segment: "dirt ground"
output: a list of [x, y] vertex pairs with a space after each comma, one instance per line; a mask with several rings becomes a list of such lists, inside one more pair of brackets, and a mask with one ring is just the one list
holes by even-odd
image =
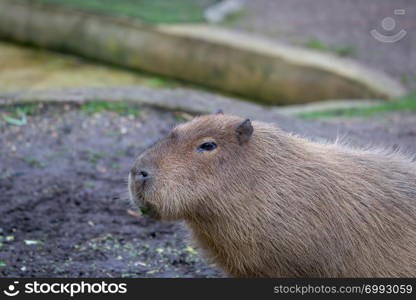
[[113, 112], [104, 112], [90, 116], [69, 106], [50, 106], [41, 108], [39, 112], [28, 118], [28, 125], [20, 127], [7, 125], [4, 121], [0, 121], [0, 275], [10, 277], [48, 277], [52, 276], [75, 277], [204, 277], [222, 276], [220, 272], [206, 264], [192, 247], [188, 245], [185, 232], [180, 224], [155, 221], [151, 219], [134, 216], [134, 209], [127, 200], [126, 175], [136, 155], [148, 145], [165, 134], [176, 122], [174, 114], [150, 109], [141, 108], [138, 117], [120, 116]]
[[[0, 120], [0, 275], [8, 277], [222, 277], [222, 273], [214, 267], [206, 263], [197, 250], [190, 246], [186, 237], [187, 233], [182, 224], [156, 221], [148, 218], [135, 216], [135, 210], [127, 200], [126, 175], [136, 155], [148, 145], [165, 134], [176, 123], [182, 119], [174, 113], [143, 107], [133, 107], [134, 115], [123, 116], [107, 111], [90, 115], [74, 106], [66, 105], [41, 105], [29, 118], [26, 126], [13, 126]], [[368, 120], [334, 120], [329, 123], [310, 121], [306, 124], [308, 128], [317, 127], [325, 137], [337, 126], [351, 133], [348, 137], [359, 141], [373, 142], [391, 146], [402, 146], [410, 153], [416, 153], [416, 119], [414, 114], [392, 114]], [[0, 108], [0, 115], [8, 108]]]

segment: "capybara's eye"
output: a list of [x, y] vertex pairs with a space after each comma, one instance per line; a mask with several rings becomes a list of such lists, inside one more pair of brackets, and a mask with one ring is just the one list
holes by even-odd
[[217, 144], [214, 142], [206, 142], [198, 146], [197, 151], [200, 152], [207, 151], [211, 151], [217, 148]]

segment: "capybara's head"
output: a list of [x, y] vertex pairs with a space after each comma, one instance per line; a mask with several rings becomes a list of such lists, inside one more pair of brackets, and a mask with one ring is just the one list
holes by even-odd
[[246, 193], [249, 188], [250, 176], [256, 175], [247, 173], [247, 152], [254, 137], [251, 120], [219, 113], [199, 117], [176, 127], [164, 138], [144, 151], [137, 159], [129, 175], [129, 191], [131, 199], [145, 212], [153, 217], [172, 220], [192, 218], [200, 214], [213, 215], [222, 209], [222, 204], [215, 200], [226, 198], [228, 194]]

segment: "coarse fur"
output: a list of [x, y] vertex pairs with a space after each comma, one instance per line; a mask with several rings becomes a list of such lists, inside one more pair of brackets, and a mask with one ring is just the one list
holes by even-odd
[[[154, 216], [169, 220], [183, 219], [191, 229], [194, 239], [210, 258], [230, 276], [239, 277], [416, 277], [416, 163], [396, 152], [385, 153], [374, 149], [361, 150], [337, 143], [331, 144], [322, 144], [289, 134], [272, 125], [260, 122], [251, 122], [254, 131], [243, 144], [236, 135], [236, 128], [245, 120], [240, 117], [220, 114], [215, 114], [196, 118], [173, 129], [168, 136], [142, 153], [135, 163], [129, 178], [130, 197], [139, 204], [150, 206]], [[138, 184], [134, 177], [138, 170], [146, 170], [150, 175], [145, 184]], [[218, 146], [215, 150], [200, 152], [196, 150], [199, 144], [214, 141]]]

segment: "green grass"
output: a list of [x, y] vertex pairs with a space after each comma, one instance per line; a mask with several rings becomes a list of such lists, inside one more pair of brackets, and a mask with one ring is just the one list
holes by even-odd
[[157, 77], [149, 79], [148, 79], [143, 82], [145, 85], [156, 88], [171, 87], [175, 87], [176, 85], [175, 83], [171, 82], [170, 81], [163, 78], [155, 78]]
[[416, 112], [416, 91], [413, 92], [399, 100], [386, 102], [381, 104], [376, 105], [367, 107], [362, 107], [342, 109], [337, 109], [322, 111], [303, 113], [298, 114], [297, 116], [304, 119], [317, 119], [339, 117], [370, 117], [374, 115], [398, 111], [407, 111]]
[[240, 9], [226, 16], [224, 20], [221, 23], [225, 25], [229, 25], [236, 24], [242, 19], [247, 16], [247, 11], [243, 9]]
[[38, 111], [39, 109], [39, 104], [37, 103], [33, 104], [26, 104], [20, 105], [16, 107], [15, 108], [15, 112], [21, 111], [20, 112], [25, 114], [26, 115], [32, 115]]
[[88, 161], [93, 164], [95, 165], [96, 164], [103, 158], [105, 157], [105, 153], [102, 152], [89, 149], [88, 148], [85, 152], [85, 155], [84, 160]]
[[327, 45], [320, 41], [315, 39], [311, 39], [304, 44], [304, 46], [310, 49], [321, 51], [331, 52], [343, 57], [350, 56], [354, 56], [355, 52], [355, 51], [354, 47], [350, 46], [331, 46]]
[[151, 23], [166, 23], [199, 22], [205, 22], [203, 12], [206, 7], [219, 1], [217, 0], [37, 0], [41, 2], [56, 4], [65, 5], [79, 9], [88, 10], [111, 15], [125, 16], [138, 19]]
[[30, 167], [37, 168], [44, 168], [47, 166], [38, 160], [34, 158], [30, 158], [30, 157], [28, 158], [23, 158], [23, 159]]
[[27, 116], [29, 115], [33, 115], [39, 108], [39, 104], [26, 104], [22, 105], [12, 106], [7, 107], [3, 113], [1, 115], [1, 119], [3, 119], [7, 124], [17, 126], [23, 126], [27, 124]]
[[105, 111], [111, 111], [115, 112], [120, 115], [130, 115], [137, 116], [140, 114], [140, 110], [129, 103], [123, 102], [116, 102], [96, 101], [90, 101], [85, 103], [80, 106], [80, 110], [85, 112], [89, 114], [99, 113]]

